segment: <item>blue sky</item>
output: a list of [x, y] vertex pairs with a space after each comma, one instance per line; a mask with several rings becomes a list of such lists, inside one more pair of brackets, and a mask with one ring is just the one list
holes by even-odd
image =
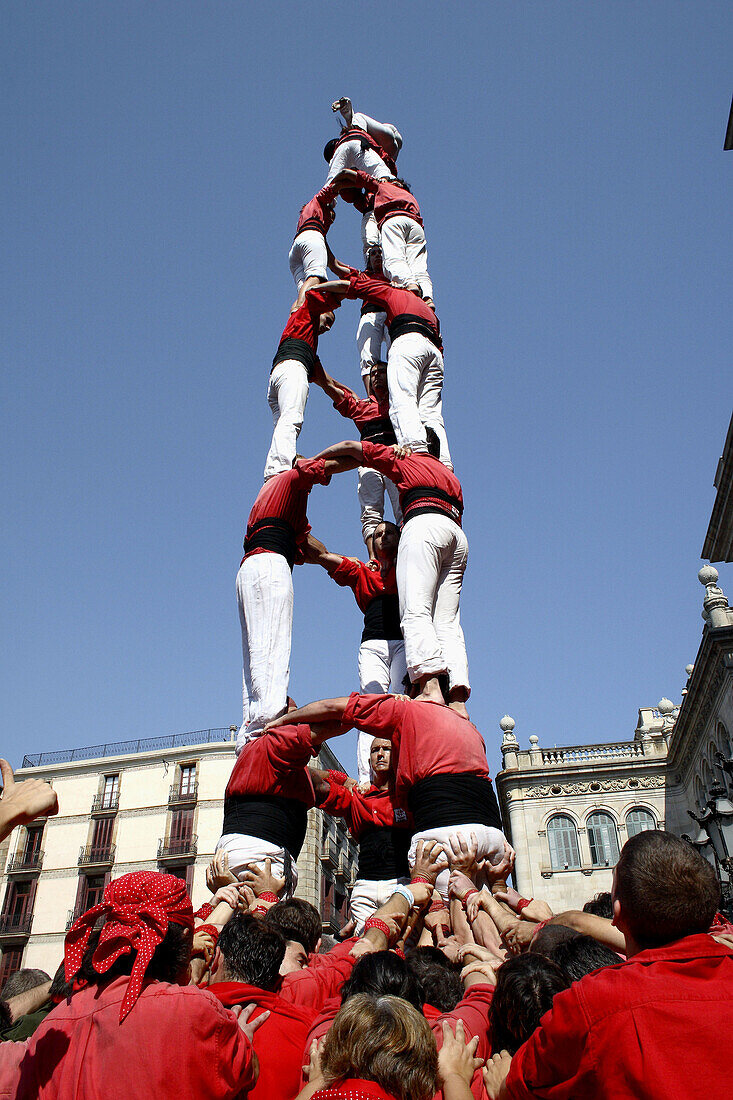
[[[731, 154], [721, 151], [731, 94], [728, 3], [376, 3], [367, 4], [40, 3], [5, 6], [2, 42], [4, 209], [2, 324], [7, 368], [3, 392], [3, 753], [18, 765], [23, 753], [227, 725], [241, 718], [241, 649], [234, 586], [246, 516], [258, 488], [272, 424], [265, 397], [269, 367], [294, 293], [286, 259], [299, 209], [326, 178], [321, 148], [337, 127], [329, 103], [343, 93], [376, 118], [394, 121], [405, 138], [399, 166], [422, 206], [446, 351], [445, 416], [457, 471], [463, 483], [471, 554], [462, 603], [473, 685], [472, 716], [487, 739], [493, 772], [498, 768], [499, 718], [509, 711], [522, 745], [535, 732], [544, 746], [631, 737], [638, 707], [678, 695], [700, 636], [699, 556], [714, 496], [712, 481], [731, 412]], [[355, 688], [360, 616], [351, 597], [314, 567], [297, 568], [291, 692], [299, 702]], [[330, 549], [362, 553], [353, 474], [312, 492], [311, 522]], [[320, 350], [328, 371], [356, 386], [356, 305], [347, 302]], [[318, 390], [312, 389], [300, 446], [306, 455], [352, 433]], [[360, 257], [358, 215], [340, 203], [331, 246], [348, 262]], [[334, 746], [348, 765], [355, 759], [351, 737]], [[720, 582], [733, 599], [733, 572], [723, 566]]]

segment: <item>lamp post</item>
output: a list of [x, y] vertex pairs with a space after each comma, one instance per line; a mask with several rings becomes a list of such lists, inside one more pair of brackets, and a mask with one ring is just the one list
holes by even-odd
[[688, 809], [688, 813], [701, 827], [698, 837], [691, 842], [716, 869], [721, 888], [723, 907], [730, 914], [733, 909], [733, 893], [731, 879], [733, 879], [733, 804], [728, 797], [727, 788], [715, 783], [710, 791], [705, 810], [699, 816]]

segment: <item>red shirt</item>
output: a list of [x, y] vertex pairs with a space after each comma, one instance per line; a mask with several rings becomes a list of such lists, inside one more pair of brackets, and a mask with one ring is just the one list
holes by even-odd
[[333, 402], [334, 407], [343, 416], [352, 420], [357, 427], [361, 429], [372, 421], [389, 418], [389, 397], [381, 404], [372, 396], [359, 400], [354, 393], [346, 387], [342, 387], [342, 396]]
[[378, 180], [362, 171], [357, 171], [360, 186], [366, 191], [374, 195], [374, 214], [380, 229], [386, 219], [396, 216], [406, 216], [423, 225], [418, 204], [411, 193], [406, 189], [387, 179]]
[[340, 562], [329, 574], [339, 586], [351, 588], [361, 612], [365, 612], [374, 598], [383, 595], [397, 595], [396, 574], [394, 564], [384, 576], [378, 562], [371, 560], [368, 564], [343, 556]]
[[[325, 459], [298, 459], [295, 466], [291, 469], [275, 475], [266, 481], [255, 500], [249, 516], [245, 541], [251, 535], [254, 524], [266, 519], [283, 519], [294, 529], [298, 548], [296, 561], [303, 562], [302, 548], [311, 529], [306, 514], [308, 496], [314, 484], [329, 484], [330, 476], [325, 473]], [[259, 548], [246, 553], [245, 557], [258, 553], [273, 552]]]
[[306, 767], [313, 755], [310, 727], [306, 725], [284, 725], [273, 729], [252, 740], [243, 747], [235, 762], [225, 793], [225, 797], [252, 795], [275, 795], [300, 801], [310, 808], [316, 803], [312, 781]]
[[225, 1006], [257, 1004], [249, 1020], [257, 1019], [266, 1009], [271, 1015], [254, 1034], [253, 1045], [259, 1061], [259, 1075], [256, 1086], [248, 1093], [249, 1100], [292, 1100], [299, 1092], [304, 1045], [311, 1025], [316, 1016], [316, 1010], [289, 1003], [276, 993], [243, 983], [223, 982], [209, 986], [209, 991]]
[[357, 959], [349, 953], [356, 941], [351, 939], [337, 945], [330, 951], [322, 955], [312, 956], [307, 967], [284, 976], [280, 992], [282, 998], [296, 1005], [312, 1007], [320, 1011], [325, 1002], [339, 994], [344, 981], [350, 976]]
[[296, 236], [305, 229], [312, 229], [326, 236], [329, 227], [326, 223], [326, 206], [332, 204], [336, 193], [332, 184], [327, 184], [307, 203], [303, 207], [300, 213], [296, 231]]
[[[439, 1051], [443, 1046], [443, 1021], [447, 1021], [454, 1033], [457, 1020], [463, 1021], [466, 1041], [478, 1035], [479, 1039], [476, 1056], [485, 1060], [490, 1057], [492, 1053], [489, 1032], [489, 1012], [494, 993], [496, 987], [483, 983], [476, 983], [467, 989], [463, 997], [452, 1011], [441, 1014], [429, 1005], [425, 1005], [423, 1011], [434, 1033]], [[471, 1090], [475, 1100], [483, 1100], [485, 1095], [480, 1068], [473, 1076]], [[443, 1095], [442, 1090], [435, 1095], [439, 1098]]]
[[410, 700], [393, 695], [363, 695], [351, 693], [342, 720], [361, 730], [391, 740], [395, 757], [392, 762], [396, 770], [395, 791], [399, 803], [405, 804], [410, 788], [421, 779], [438, 774], [472, 774], [488, 779], [489, 773], [484, 742], [476, 727], [449, 707], [438, 703]]
[[406, 314], [418, 317], [439, 337], [439, 326], [435, 312], [415, 293], [392, 285], [385, 279], [352, 269], [349, 280], [350, 288], [346, 295], [347, 298], [360, 298], [366, 301], [379, 304], [387, 314], [387, 320], [390, 325], [399, 316]]
[[395, 1100], [394, 1095], [385, 1091], [379, 1084], [371, 1080], [348, 1078], [333, 1086], [318, 1090], [312, 1095], [312, 1100]]
[[690, 1100], [705, 1100], [730, 1094], [730, 1061], [724, 1037], [733, 1033], [733, 952], [701, 933], [662, 947], [644, 951], [617, 966], [605, 967], [573, 983], [570, 988], [555, 995], [552, 1009], [544, 1015], [539, 1027], [514, 1056], [506, 1085], [508, 1095], [516, 1100], [534, 1097], [556, 1100], [671, 1100], [674, 1096]]
[[379, 789], [372, 785], [365, 795], [355, 789], [349, 790], [330, 779], [330, 790], [324, 800], [319, 802], [319, 808], [334, 816], [342, 817], [346, 821], [354, 839], [358, 840], [365, 829], [374, 827], [382, 828], [395, 826], [401, 828], [412, 829], [412, 822], [410, 816], [396, 804], [393, 794], [390, 789]]
[[253, 1047], [238, 1025], [236, 1017], [209, 993], [194, 986], [180, 986], [156, 981], [148, 982], [127, 1018], [120, 1025], [119, 1012], [130, 976], [121, 976], [104, 985], [84, 988], [52, 1010], [26, 1043], [3, 1044], [3, 1055], [22, 1054], [13, 1071], [4, 1056], [0, 1063], [0, 1092], [24, 1100], [75, 1100], [100, 1097], [112, 1100], [231, 1100], [245, 1093], [254, 1084]]
[[437, 459], [430, 455], [415, 453], [406, 458], [398, 458], [391, 447], [362, 441], [364, 464], [374, 468], [394, 481], [400, 495], [400, 502], [406, 521], [411, 510], [403, 503], [405, 494], [412, 489], [437, 489], [458, 501], [461, 507], [454, 506], [437, 497], [431, 502], [460, 525], [461, 521], [463, 500], [461, 484], [455, 474]]
[[281, 336], [280, 343], [287, 338], [300, 340], [306, 343], [315, 354], [318, 344], [319, 317], [324, 313], [334, 310], [339, 307], [341, 299], [328, 292], [324, 292], [316, 288], [312, 288], [306, 292], [304, 304], [291, 314]]

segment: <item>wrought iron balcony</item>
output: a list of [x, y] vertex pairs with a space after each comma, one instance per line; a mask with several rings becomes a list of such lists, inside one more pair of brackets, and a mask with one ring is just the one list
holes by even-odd
[[0, 918], [0, 935], [4, 936], [27, 935], [30, 933], [33, 917], [32, 911], [21, 914], [3, 914]]
[[39, 850], [29, 853], [19, 852], [12, 856], [8, 862], [6, 869], [7, 874], [18, 872], [27, 872], [40, 870], [42, 865], [44, 854], [43, 850]]
[[112, 794], [102, 792], [94, 798], [91, 811], [92, 815], [112, 813], [116, 813], [119, 807], [119, 792]]
[[197, 800], [198, 784], [197, 780], [182, 791], [179, 783], [173, 784], [170, 788], [168, 802], [169, 805], [195, 803]]
[[116, 846], [110, 843], [97, 845], [85, 845], [80, 848], [78, 863], [79, 866], [101, 865], [110, 865], [114, 862]]
[[194, 834], [187, 838], [160, 838], [157, 857], [161, 861], [173, 859], [195, 858], [197, 851], [197, 846], [198, 836]]

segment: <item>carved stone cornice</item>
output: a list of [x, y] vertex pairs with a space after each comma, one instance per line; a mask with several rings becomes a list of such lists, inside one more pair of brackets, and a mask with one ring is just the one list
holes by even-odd
[[733, 627], [724, 627], [713, 629], [708, 626], [704, 631], [690, 680], [679, 713], [670, 745], [669, 762], [670, 772], [681, 780], [688, 772], [705, 734], [708, 721], [725, 688], [726, 682], [733, 683]]
[[[560, 798], [564, 796], [586, 794], [597, 795], [628, 790], [632, 791], [665, 788], [666, 782], [664, 774], [648, 776], [629, 776], [625, 778], [591, 780], [575, 782], [555, 783], [548, 785], [538, 785], [521, 789], [517, 789], [507, 792], [507, 802], [520, 801], [530, 798], [543, 798], [547, 797]], [[519, 798], [513, 798], [517, 793]]]

